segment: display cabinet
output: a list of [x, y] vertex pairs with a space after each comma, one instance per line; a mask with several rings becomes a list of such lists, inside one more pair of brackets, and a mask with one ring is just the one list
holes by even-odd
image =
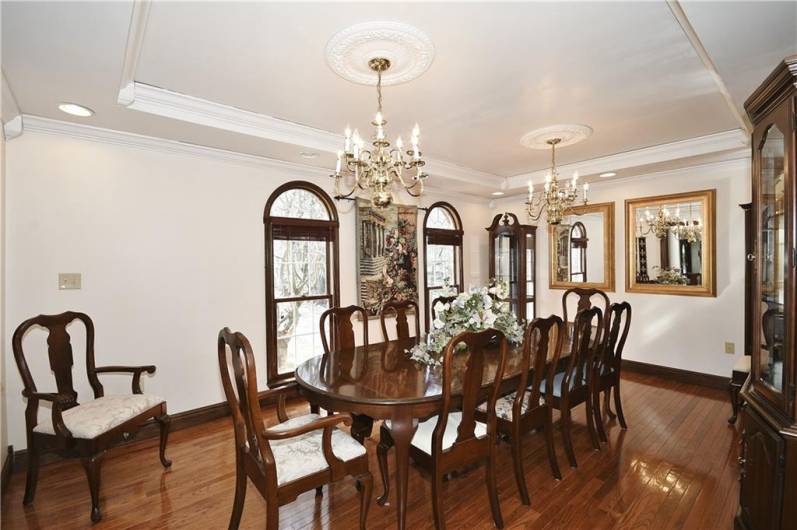
[[753, 530], [784, 530], [797, 528], [797, 409], [795, 403], [795, 333], [797, 329], [795, 321], [795, 188], [795, 144], [797, 92], [797, 55], [784, 60], [744, 104], [754, 126], [752, 137], [752, 213], [755, 227], [754, 252], [747, 256], [753, 267], [751, 342], [751, 376], [742, 391], [743, 398], [740, 467], [740, 504], [736, 519], [737, 528]]
[[489, 234], [489, 277], [508, 283], [511, 307], [519, 319], [529, 321], [535, 317], [536, 285], [536, 226], [521, 224], [514, 213], [503, 213], [495, 216], [490, 226], [486, 228]]

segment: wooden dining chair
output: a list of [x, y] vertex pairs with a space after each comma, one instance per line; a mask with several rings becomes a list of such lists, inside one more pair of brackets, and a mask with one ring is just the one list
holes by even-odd
[[[419, 337], [420, 331], [420, 321], [418, 305], [415, 301], [409, 300], [405, 301], [390, 301], [384, 305], [380, 314], [380, 322], [383, 335], [384, 341], [409, 339], [411, 336], [407, 317], [408, 313], [414, 313], [415, 333], [416, 342]], [[391, 339], [387, 330], [386, 318], [395, 315], [396, 335], [396, 339]]]
[[568, 302], [574, 298], [577, 300], [576, 313], [583, 311], [597, 305], [601, 308], [604, 318], [608, 318], [610, 304], [610, 300], [608, 296], [604, 291], [594, 288], [588, 288], [574, 287], [566, 290], [562, 296], [563, 319], [566, 324], [570, 322], [568, 318]]
[[[235, 493], [229, 529], [237, 529], [241, 519], [247, 487], [247, 477], [253, 483], [266, 502], [266, 529], [273, 530], [279, 529], [279, 507], [293, 501], [302, 493], [350, 476], [355, 478], [360, 500], [360, 530], [365, 529], [372, 488], [372, 477], [368, 468], [368, 459], [365, 447], [336, 427], [341, 424], [351, 425], [351, 416], [347, 414], [336, 414], [323, 417], [313, 413], [293, 418], [288, 417], [285, 408], [285, 395], [296, 390], [290, 385], [259, 393], [254, 358], [250, 344], [246, 337], [225, 327], [218, 334], [218, 359], [223, 387], [231, 413], [234, 430], [236, 468]], [[276, 398], [278, 424], [266, 427], [264, 423], [259, 400]]]
[[[499, 330], [489, 329], [480, 332], [463, 332], [451, 339], [444, 350], [442, 366], [442, 402], [439, 414], [419, 423], [410, 445], [410, 454], [415, 462], [430, 473], [432, 484], [432, 504], [435, 527], [439, 530], [445, 528], [441, 495], [444, 475], [471, 465], [486, 463], [486, 485], [494, 523], [497, 528], [504, 528], [497, 494], [495, 470], [496, 420], [495, 407], [504, 373], [508, 348], [506, 337]], [[496, 371], [489, 386], [485, 390], [483, 383], [487, 350], [495, 348], [489, 345], [497, 340]], [[385, 491], [381, 504], [388, 497], [387, 467], [380, 464]], [[476, 416], [479, 408], [486, 400], [486, 404], [482, 409], [484, 421], [477, 421]], [[389, 423], [382, 427], [387, 430], [389, 439]], [[379, 456], [384, 457], [386, 465], [386, 452]], [[460, 350], [461, 345], [467, 347]]]
[[552, 386], [544, 381], [543, 388], [547, 403], [561, 412], [561, 430], [566, 453], [572, 467], [577, 467], [577, 462], [573, 448], [571, 433], [572, 427], [571, 410], [581, 404], [585, 404], [587, 424], [591, 442], [596, 451], [600, 449], [600, 445], [596, 430], [593, 405], [594, 366], [596, 357], [602, 345], [602, 335], [604, 327], [603, 313], [597, 306], [580, 311], [576, 316], [573, 328], [571, 352], [566, 359], [565, 368], [554, 375]]
[[595, 367], [596, 376], [593, 391], [593, 406], [599, 437], [604, 441], [608, 441], [603, 425], [602, 415], [600, 409], [600, 393], [604, 392], [606, 413], [611, 419], [615, 416], [612, 412], [610, 406], [610, 393], [614, 391], [614, 399], [618, 420], [623, 429], [628, 429], [621, 405], [620, 388], [622, 354], [629, 330], [631, 319], [631, 305], [627, 302], [611, 304], [609, 312], [609, 326], [605, 335], [604, 344], [600, 351]]
[[[333, 307], [323, 312], [320, 318], [320, 333], [323, 349], [326, 355], [339, 350], [355, 348], [356, 345], [354, 327], [352, 320], [356, 314], [362, 322], [362, 342], [365, 347], [369, 346], [368, 315], [364, 308], [354, 305], [344, 307]], [[367, 416], [354, 414], [352, 418], [354, 422], [350, 430], [352, 436], [361, 443], [371, 435], [374, 420]], [[317, 412], [318, 408], [313, 404], [312, 411]]]
[[[15, 330], [12, 340], [13, 353], [24, 385], [22, 395], [28, 400], [25, 414], [28, 460], [27, 479], [24, 500], [25, 506], [33, 502], [37, 485], [40, 454], [46, 451], [56, 452], [62, 456], [80, 458], [87, 476], [92, 503], [91, 520], [97, 523], [102, 517], [100, 506], [100, 468], [106, 451], [120, 442], [131, 439], [145, 421], [154, 418], [160, 427], [160, 462], [167, 469], [172, 463], [165, 456], [170, 421], [165, 400], [153, 395], [143, 394], [140, 383], [142, 373], [154, 374], [156, 366], [114, 366], [96, 367], [94, 351], [94, 325], [89, 316], [83, 313], [70, 311], [54, 315], [40, 315], [25, 321]], [[49, 331], [47, 340], [49, 365], [54, 375], [57, 391], [53, 393], [39, 392], [29, 369], [23, 347], [23, 339], [28, 331], [35, 326], [42, 327]], [[72, 379], [73, 351], [68, 326], [78, 320], [85, 326], [86, 363], [88, 380], [95, 399], [78, 403]], [[106, 396], [98, 374], [132, 373], [132, 394]], [[39, 415], [39, 401], [49, 401], [52, 406], [50, 417]]]
[[[511, 444], [516, 482], [521, 499], [524, 504], [529, 505], [530, 500], [524, 476], [522, 447], [522, 435], [533, 430], [543, 430], [550, 465], [553, 476], [557, 479], [561, 477], [554, 446], [553, 433], [552, 410], [541, 391], [544, 380], [547, 384], [547, 388], [552, 388], [553, 380], [560, 357], [566, 333], [564, 323], [560, 317], [553, 315], [547, 318], [536, 318], [527, 327], [525, 332], [520, 367], [520, 379], [518, 383], [517, 390], [508, 395], [498, 398], [495, 408], [496, 412], [497, 432], [508, 438]], [[476, 418], [486, 423], [486, 404], [481, 404]]]

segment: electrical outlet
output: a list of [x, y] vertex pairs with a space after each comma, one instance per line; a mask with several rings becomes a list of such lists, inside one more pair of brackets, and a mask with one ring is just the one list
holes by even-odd
[[735, 343], [731, 342], [726, 342], [724, 343], [725, 347], [725, 353], [728, 354], [735, 354]]
[[81, 289], [82, 280], [80, 273], [59, 273], [58, 278], [58, 284], [60, 290], [70, 290]]

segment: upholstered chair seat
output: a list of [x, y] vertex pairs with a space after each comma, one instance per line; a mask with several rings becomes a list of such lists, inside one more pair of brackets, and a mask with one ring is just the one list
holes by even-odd
[[[434, 431], [438, 421], [438, 416], [433, 416], [427, 420], [419, 423], [417, 430], [411, 442], [413, 446], [427, 454], [432, 455], [432, 439]], [[459, 426], [462, 420], [462, 412], [450, 412], [448, 417], [442, 443], [442, 450], [444, 451], [450, 448], [454, 443], [457, 437]], [[487, 434], [487, 425], [479, 421], [475, 422], [474, 437], [479, 438], [484, 438]]]
[[[322, 443], [322, 431], [314, 430], [303, 435], [283, 440], [270, 441], [272, 451], [276, 464], [278, 486], [327, 469], [328, 465], [323, 453]], [[346, 462], [366, 454], [366, 448], [342, 430], [334, 428], [331, 439], [333, 452], [336, 457]], [[317, 414], [306, 414], [268, 428], [271, 432], [286, 431], [314, 422], [322, 418]]]
[[[161, 398], [153, 395], [141, 394], [119, 395], [104, 396], [78, 405], [62, 412], [62, 416], [65, 426], [72, 434], [73, 438], [84, 439], [93, 439], [128, 421], [154, 406], [166, 402]], [[52, 416], [49, 408], [40, 407], [38, 411], [38, 422], [33, 432], [55, 435], [55, 431], [52, 423]]]
[[[497, 417], [511, 422], [513, 418], [513, 407], [516, 396], [516, 391], [513, 392], [505, 396], [500, 397], [496, 402], [496, 413]], [[525, 414], [528, 410], [528, 399], [524, 399], [521, 404], [521, 415]], [[480, 412], [487, 413], [487, 405], [486, 402], [480, 405], [478, 409]], [[539, 401], [540, 406], [545, 405], [545, 400], [543, 396], [540, 396]]]
[[[561, 397], [561, 393], [563, 380], [566, 372], [560, 372], [555, 375], [553, 381], [553, 389], [552, 394], [556, 397]], [[575, 377], [570, 379], [569, 387], [571, 391], [576, 385], [576, 379]], [[541, 393], [545, 394], [546, 390], [546, 382], [544, 379], [541, 384]], [[583, 385], [587, 383], [585, 374], [583, 381]]]

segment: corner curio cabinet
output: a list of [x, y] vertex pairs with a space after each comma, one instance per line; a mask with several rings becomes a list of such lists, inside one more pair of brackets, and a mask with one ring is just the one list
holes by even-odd
[[485, 229], [489, 232], [489, 277], [506, 282], [509, 287], [509, 295], [511, 307], [518, 319], [529, 321], [535, 317], [536, 270], [535, 252], [536, 226], [521, 224], [515, 214], [503, 213], [495, 216], [490, 226]]
[[797, 327], [795, 320], [795, 189], [795, 131], [797, 127], [797, 55], [784, 60], [746, 101], [745, 108], [754, 126], [752, 137], [752, 213], [754, 221], [754, 252], [746, 256], [753, 266], [751, 317], [751, 375], [741, 394], [746, 404], [742, 410], [740, 452], [740, 501], [736, 519], [736, 528], [754, 530], [780, 530], [797, 529], [797, 406], [795, 402], [796, 369], [795, 346]]

